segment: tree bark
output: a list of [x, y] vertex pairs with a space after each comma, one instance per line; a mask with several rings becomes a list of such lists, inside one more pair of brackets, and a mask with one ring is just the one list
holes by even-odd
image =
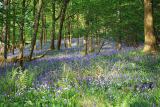
[[[77, 13], [77, 30], [79, 30], [79, 15]], [[80, 35], [78, 35], [77, 40], [77, 47], [79, 47], [80, 42], [79, 38], [80, 40]]]
[[[22, 16], [20, 30], [20, 43], [19, 54], [19, 58], [22, 59], [23, 57], [23, 53], [24, 43], [24, 39], [23, 35], [24, 31], [24, 27], [25, 13], [25, 0], [23, 0], [22, 3], [22, 8], [23, 6], [22, 11]], [[20, 64], [20, 67], [24, 66], [23, 65], [23, 60], [21, 60], [19, 64]]]
[[99, 47], [100, 43], [100, 31], [98, 29], [97, 34], [97, 44]]
[[43, 43], [43, 39], [44, 35], [43, 37], [44, 33], [44, 19], [43, 10], [42, 12], [41, 17], [41, 21], [42, 27], [41, 25], [41, 30], [40, 43], [40, 49], [42, 49]]
[[87, 36], [84, 36], [83, 39], [83, 47], [82, 52], [82, 56], [86, 56], [87, 54]]
[[95, 33], [95, 48], [99, 47], [98, 46], [98, 36], [96, 31]]
[[71, 38], [70, 40], [71, 36], [71, 24], [69, 19], [68, 24], [68, 48], [71, 48]]
[[51, 50], [55, 49], [54, 41], [55, 39], [55, 2], [53, 2], [52, 5], [52, 33], [51, 46], [50, 45]]
[[[33, 0], [33, 33], [34, 31], [34, 30], [36, 22], [36, 8], [37, 0]], [[34, 50], [37, 51], [35, 50], [37, 46], [36, 45], [35, 43]]]
[[4, 0], [4, 8], [5, 12], [3, 17], [4, 19], [4, 23], [2, 31], [3, 32], [2, 39], [4, 43], [2, 43], [2, 47], [1, 50], [3, 54], [4, 59], [7, 59], [7, 29], [8, 31], [7, 26], [7, 22], [8, 18], [7, 20], [8, 16], [7, 14], [8, 8], [8, 0]]
[[120, 51], [122, 47], [122, 43], [121, 36], [118, 37], [117, 47], [117, 51]]
[[153, 0], [144, 0], [144, 26], [145, 40], [145, 45], [143, 51], [144, 52], [154, 52], [158, 51], [156, 49], [156, 39], [154, 34], [154, 30], [153, 26], [154, 28], [153, 17]]
[[8, 0], [8, 8], [9, 12], [8, 10], [7, 13], [8, 18], [6, 19], [8, 19], [7, 22], [7, 50], [10, 54], [10, 27], [11, 23], [10, 12], [10, 0]]
[[[86, 56], [87, 54], [87, 35], [86, 33], [83, 37], [83, 43], [82, 56]], [[89, 20], [87, 18], [86, 20], [85, 24], [86, 22], [86, 26], [87, 28], [89, 24]]]
[[[65, 32], [64, 33], [64, 48], [68, 47], [66, 45], [66, 36]], [[67, 30], [66, 29], [64, 25], [64, 31], [65, 31]]]
[[92, 52], [93, 51], [92, 40], [92, 36], [91, 32], [93, 31], [90, 31], [89, 36], [89, 51]]
[[134, 35], [133, 33], [132, 38], [132, 46], [134, 47], [138, 47], [138, 44], [137, 35]]
[[39, 5], [37, 13], [37, 17], [35, 26], [34, 31], [34, 33], [31, 44], [31, 49], [29, 57], [30, 61], [32, 58], [34, 47], [36, 43], [37, 34], [38, 30], [39, 22], [41, 10], [42, 8], [43, 0], [39, 0]]
[[64, 5], [62, 13], [62, 15], [60, 23], [59, 34], [57, 35], [59, 35], [56, 49], [59, 50], [60, 50], [61, 43], [62, 33], [63, 28], [63, 24], [65, 20], [65, 15], [67, 7], [67, 3], [68, 4], [70, 0], [64, 0]]
[[16, 14], [15, 9], [15, 2], [13, 0], [13, 31], [12, 44], [12, 53], [14, 56], [15, 43], [15, 31], [16, 31], [15, 27], [15, 23], [16, 19], [15, 21], [16, 17], [15, 19]]
[[47, 35], [46, 22], [46, 15], [44, 15], [44, 38], [43, 36], [44, 41], [43, 39], [44, 45], [47, 41]]

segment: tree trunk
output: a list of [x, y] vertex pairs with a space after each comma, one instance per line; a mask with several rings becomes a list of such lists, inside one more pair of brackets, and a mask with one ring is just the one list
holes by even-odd
[[51, 46], [50, 47], [52, 50], [55, 49], [54, 41], [55, 39], [55, 2], [53, 2], [52, 5], [52, 33]]
[[97, 33], [96, 31], [95, 34], [95, 48], [99, 47], [98, 46], [98, 40], [97, 37], [98, 39]]
[[144, 26], [145, 40], [145, 45], [143, 51], [144, 52], [156, 52], [156, 39], [154, 34], [154, 30], [153, 26], [154, 28], [153, 17], [153, 6], [152, 8], [153, 4], [153, 0], [144, 0]]
[[[20, 43], [19, 54], [19, 58], [22, 59], [23, 58], [23, 54], [24, 42], [23, 31], [24, 33], [24, 27], [25, 13], [25, 0], [23, 0], [22, 3], [22, 8], [23, 6], [22, 11], [22, 16], [20, 30]], [[20, 60], [20, 64], [19, 62], [21, 68], [23, 65], [23, 60]]]
[[106, 26], [104, 29], [104, 35], [108, 40], [109, 38], [106, 33], [107, 31]]
[[[7, 50], [10, 54], [10, 28], [11, 22], [10, 18], [11, 20], [10, 15], [10, 11], [7, 11], [7, 16], [8, 16], [7, 20], [8, 18], [7, 23], [7, 36], [8, 34], [7, 39]], [[8, 10], [10, 10], [10, 0], [8, 0]]]
[[34, 47], [36, 43], [37, 34], [38, 30], [39, 22], [41, 10], [43, 2], [43, 0], [39, 0], [39, 5], [37, 13], [37, 17], [34, 30], [34, 33], [31, 44], [31, 49], [29, 57], [30, 61], [32, 58]]
[[7, 12], [5, 12], [3, 17], [4, 19], [4, 23], [2, 33], [3, 31], [2, 39], [4, 43], [2, 43], [2, 47], [1, 52], [2, 50], [3, 56], [6, 60], [7, 58], [7, 29], [8, 31], [7, 26], [7, 22], [8, 18], [7, 20], [8, 16], [7, 14], [8, 8], [8, 0], [4, 0], [4, 10]]
[[100, 31], [98, 29], [97, 36], [97, 44], [99, 47], [100, 43]]
[[122, 47], [122, 43], [121, 36], [118, 37], [118, 40], [117, 44], [118, 42], [117, 47], [117, 51], [120, 51]]
[[83, 47], [82, 52], [82, 56], [86, 56], [87, 54], [87, 36], [84, 36], [83, 39]]
[[90, 31], [89, 36], [89, 51], [92, 52], [93, 51], [92, 40], [92, 36], [91, 32], [93, 31]]
[[[79, 14], [77, 14], [77, 30], [79, 30]], [[77, 40], [77, 47], [79, 47], [80, 41], [79, 42], [80, 37], [79, 36], [81, 35], [78, 35]]]
[[43, 36], [44, 41], [43, 39], [44, 45], [46, 43], [47, 39], [47, 30], [45, 26], [46, 26], [46, 15], [44, 15], [44, 38]]
[[137, 35], [134, 35], [133, 33], [132, 38], [132, 46], [134, 47], [138, 47]]
[[13, 0], [13, 17], [14, 15], [13, 20], [13, 32], [12, 45], [12, 53], [14, 56], [15, 43], [15, 29], [16, 31], [15, 27], [15, 23], [16, 19], [15, 21], [16, 17], [15, 19], [16, 14], [15, 9], [15, 2]]
[[[66, 45], [66, 35], [64, 31], [64, 48], [68, 47]], [[65, 32], [65, 28], [64, 26], [64, 30]]]
[[44, 33], [44, 19], [43, 10], [42, 12], [41, 17], [41, 21], [42, 27], [41, 25], [41, 30], [40, 43], [40, 49], [42, 49], [43, 43], [43, 39], [44, 35], [43, 37]]
[[63, 28], [63, 24], [65, 20], [65, 15], [67, 7], [67, 3], [68, 4], [70, 0], [65, 0], [64, 3], [64, 5], [61, 18], [59, 31], [59, 35], [56, 49], [59, 50], [60, 50], [61, 43], [62, 33]]
[[[85, 34], [83, 38], [83, 43], [82, 56], [86, 56], [87, 54], [87, 35]], [[87, 19], [86, 19], [86, 24], [87, 28], [89, 24], [89, 20]]]
[[68, 48], [71, 48], [71, 38], [70, 40], [71, 36], [71, 24], [69, 19], [68, 24]]

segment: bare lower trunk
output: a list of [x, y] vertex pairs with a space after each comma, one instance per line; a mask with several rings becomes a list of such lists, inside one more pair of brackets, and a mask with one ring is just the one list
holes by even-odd
[[[23, 58], [23, 54], [24, 42], [24, 36], [23, 38], [24, 34], [23, 36], [24, 31], [24, 27], [25, 13], [25, 0], [23, 0], [22, 3], [22, 8], [23, 6], [22, 11], [22, 18], [20, 32], [20, 43], [19, 54], [19, 58], [22, 59]], [[20, 60], [19, 64], [21, 68], [22, 66], [23, 68], [23, 60]]]
[[136, 35], [132, 35], [132, 41], [133, 39], [132, 44], [133, 47], [138, 47], [137, 35], [136, 37]]
[[71, 38], [70, 40], [71, 36], [71, 23], [69, 18], [68, 25], [68, 48], [71, 48]]
[[71, 48], [71, 45], [70, 36], [69, 34], [68, 41], [68, 48]]
[[154, 27], [153, 20], [153, 6], [152, 8], [153, 4], [153, 0], [144, 0], [144, 25], [145, 39], [145, 45], [143, 51], [144, 52], [156, 52], [156, 39], [154, 34], [154, 30], [153, 25]]
[[[77, 30], [79, 30], [79, 14], [77, 14]], [[80, 37], [79, 36], [81, 35], [78, 35], [77, 40], [77, 47], [79, 47], [79, 41]]]
[[100, 31], [98, 31], [97, 34], [98, 34], [97, 37], [97, 44], [99, 47], [100, 43]]
[[50, 47], [52, 50], [55, 49], [54, 41], [55, 37], [55, 2], [53, 2], [52, 5], [52, 33], [51, 46]]
[[59, 35], [56, 49], [59, 50], [60, 50], [61, 43], [62, 33], [63, 28], [63, 24], [65, 20], [65, 15], [67, 7], [67, 3], [68, 4], [70, 0], [65, 0], [64, 3], [64, 5], [61, 18], [59, 31]]
[[122, 47], [122, 45], [121, 36], [118, 37], [117, 47], [117, 51], [120, 51]]
[[[7, 19], [7, 27], [8, 25], [7, 30], [7, 36], [8, 34], [7, 39], [7, 50], [9, 54], [10, 52], [10, 32], [11, 18], [9, 16]], [[10, 0], [8, 0], [8, 9], [10, 10]], [[8, 10], [7, 15], [10, 16], [10, 11], [9, 11]]]
[[98, 46], [98, 40], [97, 42], [98, 38], [97, 40], [98, 35], [97, 37], [97, 31], [95, 34], [95, 48], [99, 47]]
[[87, 36], [84, 36], [83, 41], [83, 47], [82, 52], [82, 56], [86, 56], [87, 54]]
[[44, 19], [43, 10], [41, 16], [41, 21], [42, 25], [41, 30], [40, 43], [40, 48], [41, 50], [43, 46], [43, 42], [44, 32]]
[[92, 52], [93, 50], [92, 41], [92, 37], [91, 32], [90, 30], [89, 37], [89, 51]]
[[43, 26], [41, 30], [40, 43], [40, 48], [42, 51], [43, 45]]
[[15, 17], [16, 13], [15, 12], [15, 4], [13, 0], [13, 16], [14, 14], [13, 23], [13, 31], [12, 44], [12, 53], [14, 56], [15, 43], [15, 20], [16, 22]]
[[44, 17], [44, 24], [45, 22], [44, 31], [44, 45], [47, 41], [47, 28], [45, 27], [46, 25], [46, 20], [47, 22], [46, 18], [46, 14]]
[[103, 33], [104, 31], [104, 35], [108, 40], [109, 38], [106, 33], [107, 33], [107, 30], [105, 26]]
[[64, 33], [64, 47], [66, 48], [67, 47], [66, 44], [66, 37]]
[[4, 17], [5, 21], [4, 19], [5, 22], [3, 26], [3, 28], [2, 33], [3, 31], [2, 39], [4, 42], [3, 44], [2, 42], [2, 46], [1, 50], [3, 54], [3, 56], [6, 60], [7, 58], [7, 25], [8, 21], [7, 23], [8, 14], [7, 16], [8, 6], [8, 0], [4, 0], [4, 10], [6, 10], [5, 15], [4, 13]]

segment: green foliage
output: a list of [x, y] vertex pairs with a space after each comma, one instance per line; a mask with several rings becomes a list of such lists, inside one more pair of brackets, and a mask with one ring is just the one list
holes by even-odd
[[1, 90], [3, 90], [3, 91], [8, 93], [8, 95], [16, 94], [16, 92], [23, 91], [29, 88], [33, 82], [34, 78], [33, 72], [29, 72], [28, 70], [22, 71], [17, 70], [20, 68], [15, 69], [14, 67], [12, 70], [13, 71], [8, 71], [4, 77], [0, 77], [2, 78], [0, 80], [3, 81], [4, 81], [1, 85]]

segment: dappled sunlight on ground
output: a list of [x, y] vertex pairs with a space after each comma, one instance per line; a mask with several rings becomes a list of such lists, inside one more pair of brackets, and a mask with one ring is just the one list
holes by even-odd
[[[136, 98], [142, 98], [146, 96], [144, 95], [147, 91], [147, 95], [151, 96], [150, 92], [153, 92], [154, 88], [159, 85], [160, 71], [160, 56], [149, 56], [141, 55], [138, 51], [143, 48], [141, 46], [137, 48], [123, 46], [122, 50], [118, 52], [116, 50], [116, 44], [114, 41], [110, 41], [106, 40], [105, 44], [102, 49], [99, 55], [96, 55], [96, 49], [94, 53], [90, 53], [86, 56], [81, 56], [81, 47], [77, 48], [76, 43], [76, 39], [73, 39], [73, 43], [72, 48], [68, 49], [63, 47], [63, 43], [60, 51], [54, 50], [50, 52], [44, 57], [40, 59], [27, 63], [25, 63], [24, 68], [28, 70], [31, 73], [33, 73], [34, 81], [30, 87], [34, 90], [45, 91], [46, 95], [48, 91], [44, 90], [54, 90], [55, 98], [56, 102], [63, 100], [63, 104], [65, 105], [67, 100], [65, 94], [74, 92], [74, 95], [71, 94], [70, 97], [73, 98], [78, 99], [77, 105], [86, 105], [91, 106], [95, 105], [100, 106], [110, 105], [114, 104], [118, 104], [117, 102], [121, 100], [121, 105], [125, 105], [125, 106], [129, 104], [128, 99], [132, 98], [136, 101], [131, 101], [133, 102], [137, 101]], [[1, 66], [0, 70], [6, 71], [7, 69], [11, 71], [12, 66], [6, 65], [8, 66]], [[48, 41], [47, 46], [44, 47], [43, 51], [49, 48], [50, 41]], [[43, 50], [39, 50], [36, 54], [41, 54]], [[160, 100], [153, 99], [157, 102]], [[80, 45], [82, 47], [82, 40]], [[89, 97], [86, 97], [88, 93]], [[140, 93], [143, 96], [139, 96]], [[151, 88], [149, 87], [151, 83]], [[130, 102], [130, 104], [135, 104]], [[94, 100], [100, 101], [98, 102]]]

